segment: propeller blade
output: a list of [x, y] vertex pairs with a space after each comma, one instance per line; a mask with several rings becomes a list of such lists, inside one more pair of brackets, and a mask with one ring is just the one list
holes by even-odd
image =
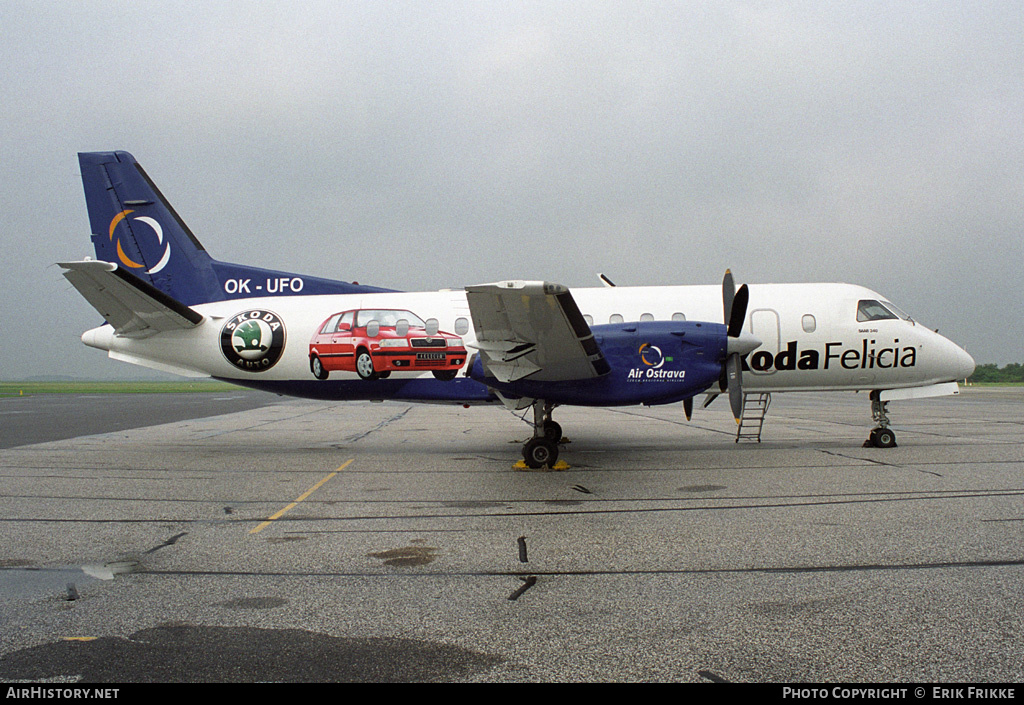
[[722, 289], [723, 299], [723, 321], [728, 325], [731, 318], [732, 310], [736, 291], [731, 270], [727, 269], [723, 279]]
[[693, 397], [683, 399], [683, 406], [686, 419], [690, 421], [692, 415], [693, 407]]
[[[727, 328], [727, 355], [719, 381], [719, 386], [722, 392], [728, 391], [732, 413], [737, 423], [741, 421], [743, 409], [742, 370], [742, 355], [746, 354], [760, 346], [761, 342], [751, 335], [742, 333], [749, 301], [749, 289], [745, 283], [736, 289], [731, 270], [727, 269], [722, 284], [724, 321]], [[709, 395], [705, 407], [715, 397]]]
[[718, 393], [708, 393], [705, 400], [703, 403], [703, 408], [707, 408], [719, 395]]
[[728, 331], [728, 336], [732, 338], [736, 338], [740, 336], [746, 315], [746, 311], [749, 300], [749, 291], [747, 285], [743, 284], [736, 293], [732, 305], [730, 317], [727, 321]]
[[743, 404], [743, 395], [741, 378], [742, 364], [741, 358], [739, 354], [733, 354], [728, 357], [726, 364], [728, 381], [728, 389], [731, 409], [735, 420], [738, 424], [742, 418]]

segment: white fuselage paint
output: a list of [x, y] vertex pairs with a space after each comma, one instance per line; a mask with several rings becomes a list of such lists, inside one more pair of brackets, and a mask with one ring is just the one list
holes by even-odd
[[[757, 392], [889, 389], [925, 386], [964, 378], [974, 370], [974, 362], [966, 352], [940, 334], [912, 321], [897, 319], [857, 322], [858, 300], [886, 298], [861, 286], [841, 283], [749, 285], [750, 297], [745, 328], [763, 343], [746, 358], [750, 368], [744, 372], [744, 391]], [[84, 343], [110, 352], [111, 357], [178, 373], [244, 380], [313, 380], [309, 364], [309, 341], [324, 321], [334, 313], [355, 309], [376, 308], [408, 309], [424, 319], [436, 318], [442, 331], [455, 332], [458, 318], [469, 320], [468, 332], [460, 334], [470, 350], [476, 341], [464, 290], [444, 290], [435, 292], [402, 292], [323, 296], [280, 296], [230, 300], [194, 306], [206, 319], [194, 329], [139, 338], [115, 336], [108, 325], [84, 333]], [[647, 314], [655, 320], [670, 320], [674, 314], [683, 314], [688, 321], [724, 322], [720, 286], [665, 286], [661, 287], [608, 287], [571, 290], [580, 310], [594, 326], [607, 324], [617, 315], [626, 323], [638, 321]], [[272, 369], [252, 373], [232, 366], [221, 351], [221, 330], [227, 321], [248, 310], [266, 310], [278, 315], [287, 328], [283, 355]], [[332, 379], [357, 379], [355, 373], [332, 372]], [[407, 376], [431, 373], [400, 373]]]

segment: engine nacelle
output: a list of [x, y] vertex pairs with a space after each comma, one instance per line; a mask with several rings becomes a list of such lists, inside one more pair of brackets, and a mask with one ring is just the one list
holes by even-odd
[[477, 360], [471, 372], [471, 377], [495, 389], [504, 396], [543, 399], [549, 403], [591, 406], [648, 405], [673, 403], [703, 392], [718, 381], [726, 355], [727, 331], [723, 324], [685, 321], [652, 321], [591, 326], [595, 339], [611, 370], [607, 374], [591, 379], [552, 382], [534, 382], [527, 378], [505, 384], [485, 374], [481, 360]]

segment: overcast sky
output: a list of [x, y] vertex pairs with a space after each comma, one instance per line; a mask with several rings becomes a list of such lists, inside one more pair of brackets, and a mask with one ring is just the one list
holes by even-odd
[[622, 284], [718, 284], [727, 266], [745, 282], [846, 281], [875, 289], [919, 320], [966, 347], [979, 362], [1024, 362], [1024, 3], [1018, 2], [514, 2], [342, 2], [52, 2], [0, 0], [0, 209], [5, 247], [0, 269], [1, 380], [56, 374], [98, 378], [136, 376], [141, 372], [80, 344], [80, 332], [101, 322], [92, 308], [67, 283], [54, 263], [93, 254], [76, 152], [123, 149], [133, 153], [215, 258], [408, 290], [455, 287], [507, 278], [552, 280], [574, 287], [598, 285], [597, 271]]

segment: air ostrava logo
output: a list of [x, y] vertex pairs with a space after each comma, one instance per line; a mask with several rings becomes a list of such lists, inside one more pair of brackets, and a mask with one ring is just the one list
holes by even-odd
[[844, 348], [842, 342], [830, 342], [825, 344], [824, 359], [822, 364], [822, 355], [815, 349], [798, 349], [797, 341], [788, 342], [786, 348], [777, 353], [764, 350], [757, 351], [743, 358], [743, 369], [748, 371], [763, 372], [778, 370], [814, 370], [835, 368], [837, 364], [844, 369], [885, 369], [915, 367], [918, 348], [910, 346], [900, 347], [898, 338], [886, 347], [877, 347], [874, 339], [862, 338], [860, 349], [853, 347]]
[[656, 369], [661, 368], [665, 362], [665, 358], [660, 348], [644, 342], [639, 349], [639, 353], [642, 363], [647, 366]]
[[[159, 273], [169, 262], [171, 253], [170, 242], [164, 243], [164, 235], [162, 227], [156, 219], [146, 216], [139, 216], [132, 218], [127, 218], [134, 210], [123, 210], [114, 216], [109, 225], [109, 239], [113, 242], [118, 225], [124, 222], [124, 227], [130, 229], [133, 222], [141, 222], [148, 226], [156, 236], [159, 245], [164, 247], [163, 255], [157, 263], [145, 271], [149, 274]], [[132, 269], [144, 269], [146, 264], [133, 261], [125, 252], [121, 243], [120, 235], [118, 235], [116, 243], [116, 250], [118, 258], [123, 265]], [[137, 244], [141, 249], [141, 243], [136, 239]]]
[[630, 369], [627, 376], [627, 381], [664, 380], [683, 380], [685, 376], [685, 370], [670, 370], [662, 369], [665, 363], [674, 361], [672, 357], [664, 355], [660, 348], [649, 343], [643, 343], [638, 351], [642, 367]]
[[269, 369], [277, 363], [283, 353], [285, 342], [285, 326], [280, 317], [272, 312], [260, 309], [253, 309], [233, 316], [223, 327], [221, 333], [221, 348], [224, 355], [231, 364], [242, 370], [253, 372], [261, 372]]

